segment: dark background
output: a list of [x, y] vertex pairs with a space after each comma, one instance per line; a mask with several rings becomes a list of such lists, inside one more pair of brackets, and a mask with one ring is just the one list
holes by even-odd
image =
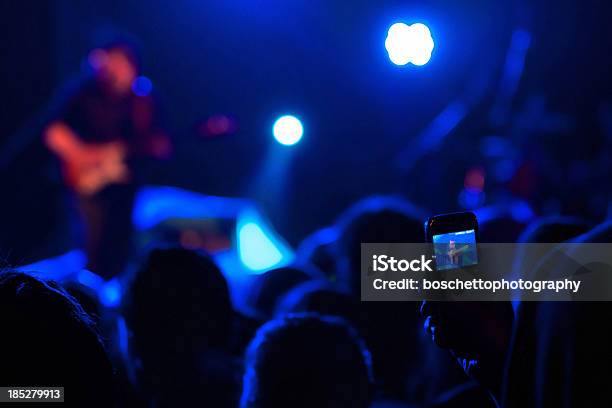
[[[525, 199], [537, 214], [573, 214], [600, 221], [608, 211], [609, 151], [612, 28], [608, 21], [610, 6], [604, 1], [364, 1], [221, 1], [56, 1], [0, 1], [2, 46], [0, 70], [0, 159], [3, 187], [0, 205], [0, 245], [11, 250], [5, 256], [13, 262], [50, 255], [61, 247], [61, 239], [51, 240], [66, 231], [65, 201], [56, 163], [39, 142], [47, 105], [62, 84], [79, 72], [85, 56], [100, 31], [113, 30], [128, 33], [140, 41], [145, 73], [162, 99], [177, 148], [174, 158], [154, 176], [153, 183], [173, 185], [212, 195], [255, 198], [279, 232], [294, 246], [309, 233], [330, 223], [354, 200], [375, 193], [400, 193], [432, 213]], [[396, 21], [427, 23], [437, 44], [430, 62], [422, 67], [391, 65], [383, 45], [388, 27]], [[419, 156], [419, 138], [441, 112], [458, 100], [465, 114], [436, 147]], [[289, 149], [276, 144], [270, 133], [274, 119], [288, 112], [301, 118], [306, 132], [301, 143]], [[507, 56], [517, 30], [528, 38], [528, 49], [516, 88], [509, 85]], [[231, 116], [239, 123], [236, 133], [210, 138], [198, 133], [198, 123], [217, 113]], [[460, 200], [470, 168], [485, 173], [484, 192], [472, 204]], [[495, 155], [485, 148], [492, 143], [502, 150]], [[437, 122], [449, 125], [448, 117]]]

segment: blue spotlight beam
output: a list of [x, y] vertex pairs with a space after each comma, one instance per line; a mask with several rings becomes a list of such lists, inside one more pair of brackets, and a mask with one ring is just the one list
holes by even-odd
[[501, 79], [499, 85], [498, 93], [491, 109], [490, 115], [493, 122], [497, 125], [507, 124], [510, 114], [510, 108], [524, 70], [525, 63], [528, 51], [530, 47], [532, 38], [530, 32], [520, 27], [514, 30], [509, 47], [506, 54], [506, 58]]

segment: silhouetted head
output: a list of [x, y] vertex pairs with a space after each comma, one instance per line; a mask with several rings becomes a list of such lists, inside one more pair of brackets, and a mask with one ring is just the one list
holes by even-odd
[[[505, 361], [509, 352], [512, 336], [516, 337], [516, 326], [513, 330], [515, 315], [511, 302], [426, 302], [422, 303], [421, 312], [425, 320], [425, 328], [437, 345], [450, 351], [468, 375], [474, 378], [500, 398]], [[484, 242], [518, 242], [523, 243], [532, 242], [553, 243], [566, 241], [587, 230], [589, 225], [581, 220], [565, 217], [544, 218], [529, 225], [522, 234], [516, 236], [514, 226], [520, 225], [507, 217], [485, 223], [486, 228], [489, 232], [488, 238], [483, 238]], [[536, 250], [531, 251], [524, 244], [517, 248], [515, 266], [517, 279], [520, 270], [520, 277], [534, 278], [529, 272], [539, 261], [542, 254]], [[532, 334], [533, 330], [525, 320], [531, 320], [523, 318], [523, 322], [518, 322], [524, 327], [521, 332]], [[532, 304], [521, 306], [524, 315], [531, 314]]]
[[1, 272], [0, 277], [0, 325], [3, 329], [0, 338], [0, 349], [3, 354], [0, 369], [0, 384], [20, 386], [65, 386], [65, 401], [75, 406], [113, 406], [114, 385], [112, 368], [90, 318], [70, 295], [54, 282], [46, 282], [26, 274], [17, 272]]
[[[501, 390], [505, 363], [513, 334], [514, 312], [511, 302], [423, 302], [421, 312], [425, 320], [425, 328], [435, 343], [451, 352], [455, 356], [466, 373], [477, 380], [499, 398]], [[565, 217], [553, 217], [539, 220], [531, 224], [518, 238], [518, 242], [525, 243], [531, 242], [552, 243], [562, 242], [571, 239], [588, 230], [588, 223], [577, 219]], [[540, 251], [521, 245], [516, 255], [516, 268], [521, 269], [520, 276], [524, 278], [535, 278], [529, 271], [539, 262], [542, 255]], [[521, 324], [520, 337], [529, 338], [533, 332], [531, 317], [534, 303], [528, 303], [520, 306], [522, 318], [517, 324]], [[515, 362], [513, 366], [518, 367], [523, 365]], [[512, 242], [507, 238], [500, 241]], [[512, 370], [523, 370], [521, 367]], [[494, 239], [486, 242], [496, 242]], [[523, 357], [518, 355], [519, 360]], [[514, 331], [517, 337], [515, 326]]]
[[102, 314], [102, 306], [99, 301], [97, 293], [92, 289], [76, 281], [61, 282], [63, 286], [68, 293], [77, 300], [86, 313], [96, 321], [98, 321]]
[[290, 407], [297, 408], [305, 407], [332, 408], [364, 408], [369, 406], [371, 399], [371, 378], [369, 353], [355, 331], [344, 320], [334, 317], [324, 317], [312, 314], [288, 316], [268, 322], [260, 328], [247, 350], [245, 372], [241, 404], [243, 408]]
[[277, 316], [295, 313], [313, 312], [318, 314], [342, 317], [352, 325], [363, 338], [372, 355], [373, 373], [381, 395], [401, 399], [410, 398], [414, 400], [419, 398], [418, 394], [421, 390], [420, 379], [424, 379], [425, 349], [429, 344], [425, 343], [419, 323], [417, 307], [412, 302], [361, 302], [352, 295], [325, 281], [309, 281], [296, 286], [282, 299], [277, 310]]
[[[606, 383], [605, 376], [610, 376], [607, 360], [600, 357], [606, 353], [610, 339], [606, 335], [608, 331], [602, 331], [593, 336], [593, 328], [610, 319], [610, 309], [605, 302], [520, 302], [516, 309], [517, 316], [506, 372], [504, 406], [513, 407], [524, 406], [532, 401], [534, 394], [546, 395], [546, 406], [572, 405], [568, 398], [576, 398], [575, 405], [584, 404], [588, 401], [592, 407], [602, 403], [594, 403], [601, 397], [608, 398], [607, 391], [591, 382], [592, 377]], [[610, 242], [612, 226], [604, 224], [592, 229], [586, 221], [570, 217], [550, 217], [536, 221], [528, 227], [521, 237], [521, 242], [527, 243], [594, 242]], [[546, 268], [539, 257], [524, 249], [517, 262], [520, 267], [529, 267], [528, 278], [533, 279], [557, 279], [551, 273], [566, 277], [562, 262], [554, 268]], [[555, 262], [555, 258], [548, 257], [545, 262]], [[582, 247], [574, 246], [578, 252]]]
[[124, 310], [127, 324], [133, 335], [130, 343], [131, 353], [141, 360], [142, 368], [142, 380], [148, 388], [168, 386], [168, 382], [180, 377], [192, 378], [198, 371], [198, 357], [208, 350], [226, 347], [230, 337], [233, 315], [227, 283], [224, 277], [211, 258], [204, 254], [189, 250], [177, 248], [154, 249], [148, 256], [135, 277], [128, 293]]
[[539, 277], [533, 275], [536, 271], [534, 268], [538, 265], [542, 257], [542, 248], [547, 248], [547, 246], [526, 245], [539, 243], [544, 244], [548, 243], [552, 244], [570, 241], [592, 229], [592, 224], [584, 220], [573, 217], [566, 217], [554, 216], [541, 218], [528, 225], [518, 239], [519, 245], [516, 252], [514, 266], [514, 275], [534, 279]]
[[[593, 335], [593, 328], [612, 319], [612, 308], [610, 302], [541, 302], [538, 307], [536, 318], [536, 331], [535, 335], [537, 347], [533, 356], [535, 379], [532, 384], [537, 387], [534, 393], [542, 407], [577, 407], [582, 406], [601, 407], [610, 406], [610, 392], [608, 387], [612, 380], [609, 352], [612, 337], [610, 330], [602, 330]], [[526, 405], [508, 405], [509, 407]]]
[[424, 301], [421, 307], [421, 313], [425, 321], [425, 329], [432, 339], [438, 346], [448, 350], [456, 359], [467, 375], [475, 379], [486, 388], [498, 396], [502, 385], [504, 364], [511, 337], [514, 314], [511, 302], [458, 302]]
[[321, 271], [329, 280], [336, 281], [336, 263], [334, 251], [334, 246], [338, 237], [338, 229], [334, 227], [327, 227], [318, 230], [311, 234], [302, 241], [298, 247], [296, 255], [298, 262], [313, 265]]
[[518, 238], [518, 242], [527, 243], [561, 243], [572, 239], [587, 232], [593, 227], [591, 223], [576, 217], [545, 217], [539, 219], [528, 225]]
[[337, 316], [346, 319], [351, 325], [357, 329], [361, 328], [359, 301], [353, 297], [325, 281], [316, 280], [306, 282], [299, 285], [294, 288], [285, 295], [276, 310], [276, 316], [283, 316], [288, 314], [303, 313], [317, 313], [322, 315]]
[[479, 238], [481, 242], [488, 243], [511, 243], [516, 242], [518, 237], [525, 227], [525, 223], [517, 220], [511, 216], [506, 214], [499, 217], [495, 218], [479, 223]]
[[272, 317], [279, 301], [289, 290], [302, 283], [310, 280], [314, 278], [322, 278], [322, 276], [315, 273], [314, 271], [302, 266], [287, 266], [274, 269], [257, 276], [251, 286], [248, 297], [247, 303], [263, 317], [267, 319]]
[[376, 196], [359, 201], [347, 210], [339, 219], [337, 225], [340, 231], [337, 247], [338, 263], [338, 282], [347, 287], [356, 297], [360, 292], [360, 281], [361, 243], [412, 243], [423, 242], [424, 237], [423, 226], [424, 215], [418, 209], [405, 200], [393, 197]]

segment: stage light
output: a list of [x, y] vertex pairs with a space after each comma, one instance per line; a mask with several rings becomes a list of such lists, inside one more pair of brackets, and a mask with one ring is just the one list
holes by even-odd
[[105, 283], [102, 287], [98, 294], [100, 300], [103, 305], [107, 307], [116, 307], [120, 304], [121, 300], [121, 285], [116, 278]]
[[403, 23], [395, 23], [389, 29], [385, 43], [385, 47], [392, 62], [397, 65], [405, 65], [409, 63], [419, 66], [425, 65], [430, 60], [432, 52], [434, 48], [434, 42], [428, 27], [421, 23], [417, 23], [410, 25]]
[[230, 116], [223, 114], [214, 114], [198, 126], [198, 133], [202, 136], [208, 138], [212, 138], [214, 137], [228, 135], [236, 132], [238, 128], [238, 124], [237, 120]]
[[299, 142], [303, 134], [303, 126], [299, 119], [290, 115], [286, 115], [277, 119], [273, 126], [273, 134], [276, 140], [283, 145], [290, 146]]
[[464, 187], [469, 190], [479, 192], [483, 191], [485, 183], [485, 173], [483, 167], [477, 166], [469, 169], [466, 173], [464, 180]]
[[83, 269], [78, 272], [77, 276], [77, 280], [80, 284], [88, 287], [96, 291], [98, 291], [104, 286], [105, 282], [103, 278], [96, 274], [86, 269]]
[[272, 267], [281, 261], [282, 255], [263, 231], [260, 226], [254, 223], [248, 223], [240, 227], [239, 233], [240, 251], [240, 256], [245, 265], [250, 269], [257, 271]]
[[522, 200], [517, 200], [511, 205], [510, 209], [510, 213], [513, 219], [518, 222], [525, 223], [534, 218], [535, 214], [530, 205], [526, 201]]
[[75, 249], [55, 257], [40, 260], [30, 264], [20, 266], [19, 269], [23, 271], [30, 271], [34, 275], [57, 281], [61, 281], [67, 278], [71, 274], [84, 268], [87, 262], [86, 254], [81, 250], [77, 250]]
[[132, 83], [132, 91], [138, 96], [147, 96], [152, 92], [153, 85], [151, 80], [145, 76], [138, 76]]
[[473, 210], [479, 208], [484, 204], [485, 200], [485, 193], [482, 191], [474, 190], [465, 188], [460, 191], [458, 200], [460, 205], [464, 208], [469, 210]]
[[283, 241], [257, 213], [251, 210], [249, 210], [240, 215], [236, 226], [238, 254], [243, 266], [253, 273], [262, 273], [272, 268], [283, 266], [289, 263], [293, 260], [293, 254], [290, 249]]

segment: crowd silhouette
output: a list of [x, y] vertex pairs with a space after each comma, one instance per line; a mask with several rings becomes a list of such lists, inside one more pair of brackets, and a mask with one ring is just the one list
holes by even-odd
[[[78, 406], [209, 407], [533, 407], [610, 406], [610, 336], [605, 328], [612, 310], [607, 303], [567, 302], [361, 302], [359, 290], [359, 243], [364, 242], [416, 242], [422, 235], [421, 213], [407, 202], [397, 198], [371, 197], [350, 207], [332, 228], [334, 240], [311, 240], [294, 265], [270, 271], [260, 276], [252, 285], [247, 301], [252, 312], [248, 315], [234, 308], [228, 284], [218, 264], [206, 253], [175, 247], [160, 247], [150, 250], [124, 279], [130, 284], [118, 311], [108, 312], [87, 289], [71, 282], [63, 286], [20, 271], [6, 270], [0, 275], [0, 323], [4, 329], [0, 344], [5, 353], [0, 373], [2, 385], [64, 385], [66, 401]], [[541, 218], [525, 228], [518, 242], [605, 242], [611, 238], [610, 223], [594, 227], [578, 218]], [[531, 268], [538, 263], [527, 254], [517, 255], [517, 268]]]

